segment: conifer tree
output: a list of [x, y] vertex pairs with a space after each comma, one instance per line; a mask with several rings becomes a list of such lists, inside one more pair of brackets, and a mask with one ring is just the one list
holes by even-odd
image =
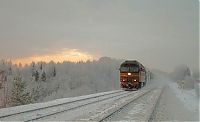
[[46, 81], [46, 74], [44, 70], [41, 76], [41, 80], [43, 81]]
[[54, 65], [53, 73], [53, 77], [57, 76], [56, 75], [56, 70]]
[[25, 91], [26, 90], [25, 86], [26, 88], [25, 82], [23, 82], [21, 76], [19, 75], [15, 77], [13, 83], [13, 87], [11, 96], [10, 100], [11, 98], [11, 105], [13, 106], [22, 105], [26, 104], [31, 103], [31, 98], [30, 93]]
[[8, 70], [9, 70], [8, 73], [10, 75], [12, 75], [12, 70], [11, 65]]
[[40, 64], [40, 70], [42, 70], [43, 69], [42, 62]]
[[39, 79], [39, 72], [37, 70], [35, 73], [35, 81], [38, 81]]
[[31, 73], [32, 71], [32, 77], [35, 77], [35, 64], [36, 63], [32, 62]]
[[40, 97], [40, 91], [39, 87], [35, 87], [37, 88], [33, 88], [31, 94], [32, 101], [36, 102]]

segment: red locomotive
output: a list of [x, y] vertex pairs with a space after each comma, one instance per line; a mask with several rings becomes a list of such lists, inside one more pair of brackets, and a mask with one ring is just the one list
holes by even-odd
[[148, 74], [149, 74], [148, 72], [142, 64], [135, 60], [131, 61], [132, 60], [130, 60], [123, 62], [120, 66], [120, 85], [122, 89], [128, 90], [132, 90], [141, 88], [146, 85], [147, 80], [149, 79]]

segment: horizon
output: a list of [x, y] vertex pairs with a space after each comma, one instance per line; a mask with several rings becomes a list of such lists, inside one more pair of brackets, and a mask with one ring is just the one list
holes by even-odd
[[[62, 64], [66, 62], [78, 64], [77, 63], [83, 62], [82, 63], [93, 62], [99, 61], [103, 58], [108, 58], [112, 60], [121, 61], [121, 63], [122, 63], [127, 60], [135, 60], [139, 62], [143, 65], [148, 69], [155, 72], [156, 71], [167, 73], [171, 73], [175, 71], [176, 69], [177, 68], [181, 66], [182, 68], [182, 66], [185, 67], [185, 66], [189, 68], [190, 70], [191, 71], [197, 73], [195, 72], [199, 72], [199, 70], [193, 69], [192, 69], [188, 66], [184, 64], [180, 64], [174, 67], [175, 68], [169, 71], [164, 70], [157, 68], [151, 67], [147, 67], [144, 63], [137, 59], [119, 59], [111, 57], [103, 56], [102, 57], [94, 58], [96, 59], [80, 60], [76, 60], [78, 61], [72, 60], [64, 60], [60, 61], [50, 60], [46, 61], [42, 60], [34, 60], [36, 61], [32, 60], [28, 61], [28, 63], [24, 62], [25, 63], [21, 62], [19, 61], [21, 60], [15, 60], [18, 62], [15, 62], [9, 59], [0, 59], [1, 64], [2, 62], [6, 63], [5, 62], [9, 64], [11, 64], [11, 66], [16, 66], [20, 68], [20, 67], [23, 68], [27, 67], [28, 65], [28, 67], [32, 65], [32, 63], [38, 64], [43, 63], [49, 64], [53, 62], [53, 63], [58, 64]], [[24, 60], [23, 58], [22, 60]]]

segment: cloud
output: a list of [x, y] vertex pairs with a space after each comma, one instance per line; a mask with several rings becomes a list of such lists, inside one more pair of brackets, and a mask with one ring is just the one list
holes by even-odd
[[[198, 64], [198, 39], [198, 18], [199, 10], [197, 1], [193, 0], [155, 0], [151, 1], [139, 0], [103, 0], [99, 1], [95, 0], [46, 0], [38, 1], [16, 0], [18, 1], [1, 0], [0, 3], [0, 58], [6, 58], [33, 57], [34, 54], [38, 54], [39, 56], [50, 55], [52, 59], [52, 55], [60, 54], [64, 51], [57, 51], [64, 48], [75, 49], [80, 49], [81, 51], [88, 52], [93, 55], [98, 53], [102, 56], [107, 56], [116, 58], [133, 59], [137, 59], [154, 68], [157, 68], [165, 70], [173, 70], [173, 68], [181, 63], [186, 64], [191, 67], [196, 68]], [[71, 57], [80, 57], [78, 53], [73, 54], [65, 53], [65, 59]]]
[[39, 61], [49, 62], [51, 61], [58, 62], [68, 61], [73, 62], [84, 61], [91, 60], [95, 60], [97, 57], [90, 54], [86, 52], [83, 52], [77, 49], [62, 49], [62, 51], [58, 53], [53, 54], [39, 55], [35, 55], [30, 57], [26, 57], [18, 59], [14, 59], [12, 60], [14, 64], [18, 64], [21, 63], [22, 65], [29, 64], [34, 61], [35, 62], [41, 62]]

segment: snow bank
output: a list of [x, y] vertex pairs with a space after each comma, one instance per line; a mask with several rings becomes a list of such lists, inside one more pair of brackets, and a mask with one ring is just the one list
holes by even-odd
[[180, 89], [177, 83], [170, 83], [169, 85], [172, 90], [173, 88], [173, 92], [174, 91], [176, 96], [180, 99], [188, 110], [198, 112], [199, 108], [199, 101], [197, 95], [195, 93], [195, 89], [189, 90]]
[[199, 99], [200, 97], [200, 89], [199, 91], [200, 87], [200, 83], [199, 82], [195, 82], [194, 88], [195, 88], [196, 95], [197, 95]]

